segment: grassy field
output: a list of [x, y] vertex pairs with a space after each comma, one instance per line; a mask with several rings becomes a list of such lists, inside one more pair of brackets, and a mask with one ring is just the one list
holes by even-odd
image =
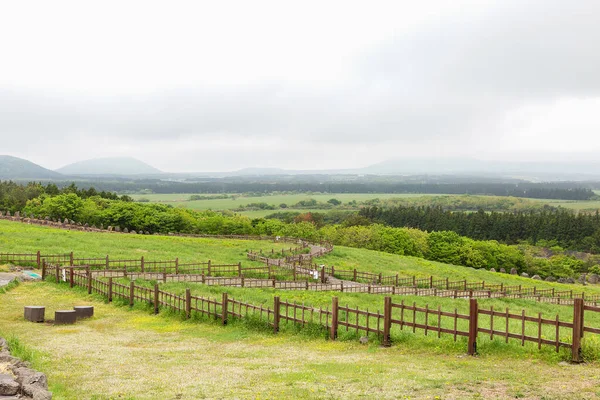
[[[171, 260], [179, 256], [180, 262], [205, 261], [209, 259], [216, 263], [237, 263], [241, 261], [244, 266], [254, 265], [258, 266], [263, 264], [247, 260], [246, 253], [248, 249], [268, 251], [288, 248], [294, 245], [260, 241], [232, 240], [178, 237], [151, 235], [153, 236], [72, 231], [0, 220], [0, 252], [10, 252], [25, 253], [39, 250], [47, 254], [63, 254], [73, 251], [76, 257], [103, 257], [108, 254], [111, 258], [132, 259], [144, 256], [146, 260]], [[600, 293], [600, 287], [551, 283], [514, 276], [435, 262], [413, 257], [400, 256], [376, 251], [336, 246], [333, 252], [319, 259], [319, 263], [335, 266], [342, 269], [353, 269], [386, 275], [391, 275], [427, 277], [432, 275], [438, 278], [448, 278], [452, 280], [485, 281], [491, 283], [502, 283], [509, 285], [537, 286], [541, 288], [551, 288], [596, 294]]]
[[[197, 210], [231, 210], [250, 203], [265, 203], [277, 206], [283, 203], [288, 205], [287, 209], [249, 211], [241, 211], [240, 214], [253, 218], [260, 218], [278, 211], [326, 212], [328, 210], [318, 209], [295, 209], [291, 206], [303, 200], [313, 199], [324, 203], [333, 198], [340, 200], [345, 205], [353, 200], [359, 202], [378, 198], [382, 200], [389, 199], [400, 199], [421, 202], [423, 197], [433, 197], [448, 196], [460, 198], [464, 195], [424, 194], [390, 194], [374, 193], [346, 194], [277, 194], [254, 197], [239, 196], [234, 199], [216, 199], [189, 201], [191, 194], [163, 194], [131, 195], [136, 200], [144, 198], [152, 202], [168, 204], [175, 206], [181, 206]], [[520, 200], [534, 204], [561, 207], [578, 211], [591, 211], [600, 210], [600, 200], [578, 201], [545, 199], [524, 198]], [[209, 193], [202, 196], [211, 196]]]
[[210, 259], [215, 263], [236, 263], [241, 261], [245, 265], [263, 265], [246, 259], [246, 253], [248, 249], [268, 251], [272, 249], [278, 250], [296, 246], [292, 244], [275, 243], [270, 241], [234, 240], [156, 236], [118, 234], [105, 232], [99, 233], [72, 231], [0, 220], [0, 252], [11, 252], [26, 253], [40, 250], [46, 254], [65, 254], [73, 250], [75, 257], [104, 257], [108, 254], [111, 258], [132, 259], [143, 256], [148, 260], [172, 260], [179, 256], [180, 262], [206, 261]]
[[[294, 245], [260, 241], [191, 238], [151, 235], [153, 236], [72, 231], [0, 220], [0, 252], [28, 253], [39, 250], [47, 254], [63, 254], [73, 251], [76, 257], [82, 258], [110, 256], [115, 259], [133, 259], [144, 256], [146, 260], [172, 260], [179, 256], [180, 262], [206, 261], [210, 259], [215, 263], [241, 263], [245, 266], [258, 266], [262, 264], [248, 260], [246, 256], [247, 250], [280, 250]], [[483, 281], [508, 285], [536, 286], [541, 289], [553, 287], [557, 290], [570, 290], [592, 294], [600, 294], [600, 287], [596, 285], [584, 286], [544, 282], [507, 274], [495, 273], [421, 259], [368, 250], [336, 246], [333, 252], [319, 259], [319, 263], [334, 266], [341, 269], [356, 269], [363, 271], [388, 275], [427, 277], [446, 278], [453, 280]]]
[[[411, 335], [389, 348], [382, 348], [375, 344], [364, 346], [355, 341], [327, 341], [321, 338], [284, 333], [276, 335], [251, 329], [240, 323], [224, 327], [215, 324], [181, 320], [165, 315], [154, 316], [144, 309], [109, 305], [78, 290], [66, 290], [50, 283], [21, 284], [0, 297], [0, 334], [9, 338], [18, 349], [18, 354], [32, 361], [34, 366], [47, 374], [55, 399], [187, 399], [210, 398], [273, 399], [289, 398], [322, 399], [371, 398], [375, 396], [381, 399], [510, 399], [591, 399], [600, 396], [599, 365], [595, 363], [576, 365], [561, 363], [550, 353], [532, 357], [529, 351], [493, 352], [475, 357], [465, 356], [463, 347], [441, 346], [438, 339], [429, 338], [411, 339]], [[22, 306], [41, 302], [47, 307], [47, 314], [76, 305], [95, 305], [95, 317], [72, 326], [53, 326], [49, 324], [34, 324], [23, 321]]]

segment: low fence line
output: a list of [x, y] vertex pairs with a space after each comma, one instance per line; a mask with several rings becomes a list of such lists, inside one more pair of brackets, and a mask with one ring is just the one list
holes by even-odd
[[[78, 272], [70, 268], [70, 287], [79, 286], [87, 289], [88, 294], [96, 293], [110, 300], [120, 299], [132, 306], [136, 303], [144, 303], [153, 307], [155, 313], [159, 313], [161, 309], [167, 309], [190, 318], [197, 313], [217, 320], [225, 326], [230, 318], [256, 318], [270, 326], [276, 334], [282, 323], [292, 323], [300, 326], [315, 325], [327, 329], [330, 340], [335, 340], [342, 331], [354, 331], [358, 334], [376, 334], [386, 347], [392, 344], [392, 330], [423, 331], [425, 336], [433, 332], [439, 339], [443, 333], [452, 336], [455, 342], [458, 337], [467, 337], [467, 354], [472, 355], [477, 354], [477, 340], [480, 334], [508, 342], [512, 338], [523, 346], [528, 342], [537, 344], [538, 350], [547, 345], [558, 351], [562, 348], [570, 349], [572, 362], [581, 362], [582, 339], [585, 333], [600, 334], [600, 328], [585, 325], [585, 312], [600, 312], [600, 307], [586, 306], [582, 299], [574, 299], [572, 321], [561, 321], [558, 314], [553, 318], [543, 317], [541, 313], [527, 316], [525, 309], [518, 313], [511, 313], [509, 309], [499, 310], [480, 308], [476, 299], [470, 299], [468, 314], [459, 314], [456, 309], [450, 311], [415, 304], [394, 303], [391, 297], [384, 297], [383, 313], [340, 305], [337, 297], [332, 297], [331, 308], [324, 309], [282, 300], [277, 295], [273, 299], [273, 307], [248, 303], [228, 297], [228, 293], [222, 293], [221, 299], [192, 296], [188, 287], [183, 296], [160, 290], [158, 283], [151, 288], [136, 285], [132, 281], [128, 286], [113, 282], [112, 276], [106, 282]], [[571, 336], [563, 335], [566, 329]]]

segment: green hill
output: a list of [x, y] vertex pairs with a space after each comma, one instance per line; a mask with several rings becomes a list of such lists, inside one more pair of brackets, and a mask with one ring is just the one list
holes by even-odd
[[0, 178], [5, 180], [10, 179], [38, 179], [42, 180], [49, 179], [60, 179], [65, 177], [62, 174], [42, 167], [27, 160], [7, 155], [0, 155]]
[[116, 157], [112, 158], [102, 158], [79, 161], [65, 166], [56, 171], [68, 175], [109, 176], [138, 175], [149, 175], [160, 174], [161, 171], [143, 162], [133, 158], [127, 157]]

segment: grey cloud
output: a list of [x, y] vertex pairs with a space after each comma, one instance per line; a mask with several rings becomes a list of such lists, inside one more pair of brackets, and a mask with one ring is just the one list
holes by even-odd
[[35, 139], [41, 135], [52, 138], [103, 137], [155, 140], [225, 136], [300, 138], [316, 142], [342, 141], [359, 144], [377, 141], [398, 141], [425, 142], [441, 138], [458, 140], [485, 131], [509, 110], [528, 102], [549, 101], [556, 97], [600, 95], [600, 53], [596, 48], [600, 40], [600, 1], [535, 1], [503, 2], [476, 18], [471, 16], [442, 20], [413, 33], [387, 41], [353, 61], [351, 80], [337, 86], [299, 87], [282, 81], [243, 86], [210, 86], [170, 90], [136, 95], [95, 97], [84, 94], [47, 93], [31, 90], [0, 88], [0, 137], [4, 143]]

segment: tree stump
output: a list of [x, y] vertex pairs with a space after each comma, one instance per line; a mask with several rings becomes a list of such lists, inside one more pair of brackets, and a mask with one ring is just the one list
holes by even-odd
[[24, 309], [24, 318], [29, 321], [34, 322], [44, 322], [45, 316], [45, 307], [43, 306], [25, 306]]
[[55, 322], [54, 320], [55, 325], [68, 324], [74, 324], [76, 321], [76, 311], [74, 310], [59, 310], [55, 311]]
[[92, 306], [75, 306], [73, 307], [76, 313], [76, 318], [79, 319], [92, 317], [94, 314], [94, 307]]

